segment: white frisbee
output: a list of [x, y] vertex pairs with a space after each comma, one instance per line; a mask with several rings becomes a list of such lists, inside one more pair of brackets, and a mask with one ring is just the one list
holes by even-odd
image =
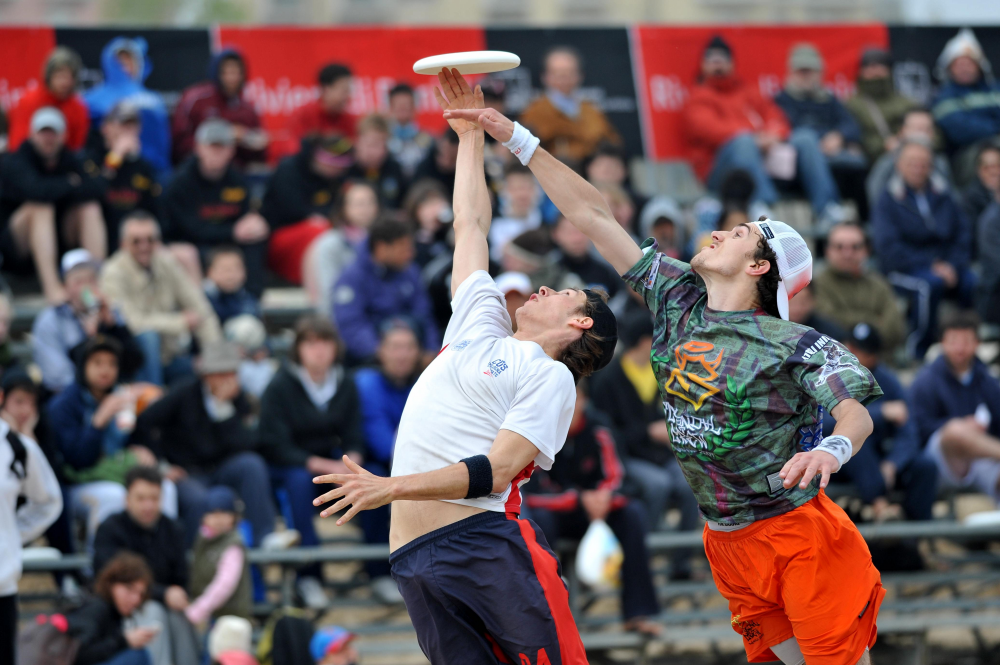
[[456, 69], [462, 74], [481, 74], [502, 71], [518, 67], [521, 59], [513, 53], [501, 51], [469, 51], [437, 55], [419, 59], [413, 66], [413, 71], [418, 74], [431, 75], [437, 75], [443, 68]]

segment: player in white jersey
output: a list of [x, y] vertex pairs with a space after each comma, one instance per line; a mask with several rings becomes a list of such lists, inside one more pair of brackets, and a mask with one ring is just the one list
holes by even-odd
[[[399, 586], [425, 654], [433, 664], [487, 664], [576, 665], [587, 661], [569, 606], [558, 562], [538, 527], [520, 517], [520, 490], [536, 466], [548, 470], [566, 438], [576, 399], [575, 382], [609, 363], [617, 340], [617, 324], [603, 294], [586, 290], [541, 288], [515, 314], [519, 331], [514, 334], [503, 296], [487, 272], [489, 257], [487, 242], [491, 211], [483, 164], [484, 132], [474, 121], [449, 120], [459, 137], [454, 203], [455, 252], [452, 278], [453, 316], [446, 331], [443, 350], [420, 377], [409, 396], [400, 422], [390, 479], [372, 475], [345, 457], [344, 461], [353, 473], [317, 477], [314, 482], [340, 485], [316, 500], [316, 505], [337, 500], [321, 514], [325, 517], [350, 507], [336, 524], [348, 522], [359, 511], [393, 502], [390, 541], [392, 573]], [[443, 92], [436, 91], [442, 109], [484, 108], [481, 89], [471, 90], [456, 70], [438, 75]]]

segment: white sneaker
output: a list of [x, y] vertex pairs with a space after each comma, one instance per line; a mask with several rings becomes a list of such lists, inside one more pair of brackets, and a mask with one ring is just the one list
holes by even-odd
[[282, 531], [274, 531], [263, 538], [260, 544], [260, 549], [267, 551], [272, 551], [289, 549], [298, 543], [300, 539], [300, 535], [298, 531], [294, 529], [286, 529]]
[[307, 607], [314, 610], [325, 610], [330, 602], [320, 581], [315, 577], [300, 577], [296, 584], [297, 592]]
[[374, 597], [384, 604], [391, 605], [402, 604], [404, 601], [397, 584], [390, 576], [382, 576], [372, 580], [372, 590]]

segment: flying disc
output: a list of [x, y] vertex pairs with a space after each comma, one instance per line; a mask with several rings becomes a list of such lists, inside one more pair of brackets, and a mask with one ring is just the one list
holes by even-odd
[[502, 51], [469, 51], [437, 55], [424, 58], [417, 61], [413, 66], [413, 71], [418, 74], [431, 75], [436, 75], [444, 68], [457, 69], [460, 74], [481, 74], [502, 71], [514, 68], [520, 65], [520, 58], [513, 53]]

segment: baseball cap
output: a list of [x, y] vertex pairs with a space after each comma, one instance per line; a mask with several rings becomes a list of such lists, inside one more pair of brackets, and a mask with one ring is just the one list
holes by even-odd
[[332, 135], [320, 139], [316, 145], [314, 156], [317, 160], [330, 165], [345, 168], [352, 166], [354, 162], [353, 153], [353, 145], [349, 138], [337, 135]]
[[338, 626], [327, 626], [319, 628], [311, 639], [310, 646], [310, 651], [313, 658], [316, 662], [320, 662], [327, 654], [339, 652], [352, 640], [356, 637], [356, 635]]
[[819, 71], [823, 70], [823, 60], [821, 55], [817, 49], [811, 44], [799, 44], [793, 48], [790, 54], [788, 65], [791, 70], [808, 70]]
[[529, 295], [535, 292], [532, 288], [530, 278], [524, 273], [512, 271], [508, 271], [503, 273], [496, 278], [496, 285], [499, 291], [505, 295], [512, 292], [516, 292], [525, 295]]
[[618, 332], [617, 319], [602, 295], [597, 292], [587, 289], [583, 289], [589, 303], [594, 306], [595, 311], [591, 318], [594, 320], [591, 330], [603, 339], [600, 343], [601, 354], [595, 366], [594, 372], [604, 368], [611, 360], [614, 354], [618, 339]]
[[893, 59], [891, 53], [887, 50], [881, 47], [876, 46], [872, 46], [865, 49], [862, 53], [859, 66], [863, 67], [871, 65], [883, 65], [889, 67], [893, 66]]
[[95, 270], [99, 269], [99, 264], [93, 257], [88, 250], [82, 248], [78, 248], [66, 252], [61, 259], [60, 266], [61, 273], [64, 278], [68, 273], [77, 268], [83, 266], [90, 267]]
[[751, 222], [760, 232], [776, 255], [780, 280], [778, 284], [777, 303], [780, 316], [785, 320], [789, 320], [789, 300], [812, 280], [812, 255], [804, 240], [797, 231], [784, 222], [765, 220]]
[[240, 350], [237, 344], [229, 341], [216, 341], [205, 346], [198, 361], [197, 367], [199, 375], [203, 376], [211, 374], [229, 373], [238, 371], [241, 360]]
[[195, 139], [198, 144], [220, 145], [231, 146], [235, 144], [235, 138], [232, 126], [228, 121], [218, 118], [210, 118], [201, 123], [198, 127], [195, 134]]
[[882, 341], [880, 335], [875, 327], [865, 322], [862, 322], [855, 325], [850, 332], [847, 342], [864, 353], [879, 354], [882, 348]]
[[49, 106], [38, 109], [31, 117], [30, 128], [31, 133], [35, 133], [45, 129], [50, 129], [61, 135], [65, 133], [66, 129], [66, 124], [64, 115], [57, 108]]

